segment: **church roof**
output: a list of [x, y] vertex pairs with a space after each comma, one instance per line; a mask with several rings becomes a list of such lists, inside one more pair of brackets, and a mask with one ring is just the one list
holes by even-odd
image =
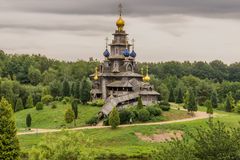
[[124, 102], [128, 100], [130, 100], [135, 99], [139, 97], [139, 92], [135, 92], [133, 93], [119, 97], [114, 98], [110, 98], [105, 104], [102, 108], [101, 112], [106, 115], [107, 115], [111, 112], [113, 108], [117, 106], [119, 103]]
[[[101, 76], [104, 77], [129, 77], [136, 78], [140, 78], [144, 77], [140, 74], [132, 72], [122, 72], [118, 73], [99, 73], [98, 76], [101, 77]], [[93, 74], [89, 76], [91, 76], [92, 77], [96, 75], [94, 74]]]
[[130, 88], [134, 86], [130, 85], [132, 84], [128, 82], [130, 81], [126, 81], [122, 80], [124, 81], [115, 81], [107, 85], [107, 87], [130, 87]]
[[148, 91], [144, 90], [145, 91], [140, 91], [140, 93], [138, 94], [143, 95], [161, 95], [159, 93], [153, 90], [152, 91]]

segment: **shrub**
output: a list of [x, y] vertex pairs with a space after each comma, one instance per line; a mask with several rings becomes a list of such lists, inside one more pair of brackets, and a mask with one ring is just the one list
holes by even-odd
[[163, 113], [162, 112], [160, 108], [155, 108], [157, 107], [149, 106], [151, 107], [147, 107], [147, 109], [149, 112], [151, 116], [159, 116]]
[[96, 106], [102, 107], [105, 103], [105, 100], [103, 99], [97, 99], [96, 102]]
[[94, 116], [92, 117], [84, 123], [87, 123], [85, 124], [92, 125], [96, 125], [98, 122], [98, 116]]
[[65, 112], [65, 119], [66, 123], [72, 123], [74, 119], [74, 113], [71, 108], [68, 108]]
[[62, 101], [63, 104], [67, 104], [66, 100], [64, 98]]
[[38, 102], [36, 105], [36, 110], [43, 110], [43, 106], [44, 106], [42, 102]]
[[56, 109], [57, 107], [57, 102], [55, 101], [51, 103], [51, 107], [52, 109]]
[[160, 108], [164, 111], [169, 111], [170, 110], [170, 106], [160, 106]]
[[119, 113], [116, 108], [117, 107], [114, 107], [109, 116], [109, 124], [111, 125], [112, 129], [118, 128], [116, 127], [120, 124], [120, 120]]
[[97, 106], [101, 107], [105, 104], [105, 100], [103, 99], [96, 99], [94, 100], [86, 103], [89, 105], [93, 106]]
[[150, 118], [150, 114], [148, 110], [146, 109], [140, 109], [138, 113], [138, 119], [143, 122], [145, 122], [149, 120]]
[[131, 118], [133, 119], [134, 117], [134, 113], [131, 111], [127, 109], [123, 109], [119, 111], [120, 123], [121, 124], [129, 123]]
[[108, 126], [109, 124], [109, 118], [107, 117], [106, 116], [103, 120], [103, 124], [104, 126]]
[[162, 101], [159, 103], [159, 105], [163, 112], [164, 111], [169, 111], [170, 109], [170, 104], [168, 102]]
[[86, 148], [90, 148], [94, 147], [93, 140], [88, 137], [81, 132], [62, 131], [57, 137], [55, 134], [49, 134], [43, 137], [43, 139], [40, 144], [37, 145], [32, 148], [29, 153], [29, 159], [33, 160], [85, 160], [89, 159], [90, 160], [94, 159], [95, 155], [95, 153], [90, 152], [86, 152]]
[[68, 103], [72, 100], [71, 99], [70, 97], [65, 97], [62, 99], [66, 101], [66, 103]]
[[169, 103], [165, 101], [162, 101], [158, 104], [161, 106], [170, 106], [170, 103]]
[[63, 98], [62, 97], [56, 96], [55, 99], [57, 101], [62, 101]]
[[46, 105], [47, 105], [51, 102], [53, 101], [53, 97], [50, 95], [46, 95], [42, 97], [41, 101]]

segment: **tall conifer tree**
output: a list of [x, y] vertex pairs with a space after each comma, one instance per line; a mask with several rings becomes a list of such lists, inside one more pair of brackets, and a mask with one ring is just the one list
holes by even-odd
[[64, 80], [62, 86], [62, 94], [65, 98], [66, 97], [70, 96], [70, 86], [67, 80]]
[[18, 160], [20, 151], [19, 142], [16, 135], [17, 131], [15, 121], [13, 117], [13, 112], [12, 107], [8, 102], [6, 99], [2, 98], [0, 102], [0, 159], [3, 160], [8, 160], [6, 159], [13, 160]]

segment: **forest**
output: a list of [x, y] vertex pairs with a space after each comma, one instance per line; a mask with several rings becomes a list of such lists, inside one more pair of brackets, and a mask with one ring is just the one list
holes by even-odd
[[[46, 101], [57, 100], [71, 96], [79, 99], [84, 103], [90, 100], [90, 96], [87, 94], [83, 94], [90, 92], [91, 84], [89, 77], [90, 74], [94, 73], [94, 68], [99, 65], [100, 62], [91, 58], [87, 61], [81, 60], [77, 60], [74, 62], [68, 62], [51, 59], [40, 55], [15, 55], [7, 54], [0, 50], [0, 96], [5, 97], [12, 105], [15, 112], [29, 107], [28, 101], [32, 99], [34, 106], [43, 99]], [[141, 73], [140, 69], [149, 66], [149, 70], [151, 77], [150, 83], [154, 85], [155, 89], [161, 94], [160, 100], [164, 101], [175, 102], [178, 98], [179, 103], [183, 101], [189, 88], [193, 91], [199, 105], [203, 105], [208, 100], [216, 101], [214, 107], [219, 109], [226, 110], [225, 103], [228, 99], [231, 103], [231, 112], [240, 99], [240, 63], [235, 63], [228, 65], [218, 60], [216, 60], [209, 63], [200, 61], [196, 62], [178, 62], [174, 61], [154, 63], [138, 63], [138, 72]]]

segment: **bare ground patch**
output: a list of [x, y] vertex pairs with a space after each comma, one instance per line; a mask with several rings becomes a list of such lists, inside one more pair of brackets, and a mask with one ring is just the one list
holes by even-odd
[[184, 132], [182, 131], [170, 131], [172, 132], [167, 132], [156, 134], [151, 135], [149, 136], [141, 134], [143, 133], [136, 132], [135, 134], [140, 140], [148, 142], [162, 142], [171, 141], [172, 139], [176, 139], [181, 140], [183, 138]]

